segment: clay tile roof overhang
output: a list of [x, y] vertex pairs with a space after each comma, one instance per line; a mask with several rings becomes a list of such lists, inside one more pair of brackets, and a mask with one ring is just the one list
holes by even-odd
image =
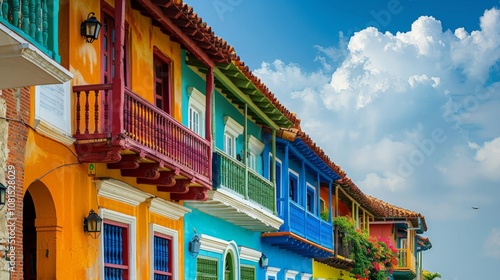
[[[383, 215], [377, 218], [388, 219], [398, 219], [396, 218], [405, 219], [411, 222], [413, 228], [420, 227], [422, 224], [423, 231], [427, 231], [427, 226], [425, 221], [425, 217], [419, 213], [393, 205], [376, 198], [370, 196], [366, 196], [375, 203], [379, 205], [383, 210]], [[418, 223], [420, 218], [421, 225]]]
[[[375, 216], [379, 216], [383, 213], [381, 208], [365, 195], [352, 181], [341, 168], [340, 166], [336, 165], [316, 143], [312, 140], [310, 136], [300, 129], [301, 128], [297, 124], [295, 128], [283, 129], [276, 135], [285, 139], [285, 134], [289, 141], [293, 141], [294, 145], [301, 145], [299, 150], [304, 154], [313, 154], [330, 170], [337, 175], [336, 182], [344, 191], [362, 207]], [[289, 135], [294, 135], [296, 139], [291, 139]], [[300, 123], [300, 119], [296, 123]], [[307, 149], [303, 147], [307, 145]], [[312, 162], [318, 162], [317, 160]]]
[[220, 62], [224, 62], [229, 63], [235, 50], [224, 40], [216, 36], [209, 26], [193, 11], [193, 8], [179, 0], [135, 0], [131, 2], [133, 8], [138, 10], [143, 14], [150, 17], [155, 25], [159, 27], [170, 36], [173, 40], [178, 42], [205, 63], [209, 61], [213, 64]]
[[[214, 72], [215, 76], [214, 80], [216, 89], [218, 90], [243, 112], [246, 103], [248, 106], [248, 114], [250, 118], [263, 127], [291, 127], [298, 121], [294, 114], [290, 112], [282, 105], [259, 79], [254, 76], [248, 69], [242, 70], [235, 60], [228, 64], [218, 63]], [[208, 70], [204, 64], [191, 54], [188, 54], [186, 63], [190, 66], [197, 68], [197, 71], [206, 74]], [[238, 88], [235, 91], [234, 87]]]
[[[132, 6], [146, 15], [152, 18], [153, 24], [158, 26], [173, 38], [183, 45], [196, 60], [200, 61], [203, 67], [214, 67], [215, 65], [230, 78], [237, 70], [243, 75], [233, 78], [240, 81], [237, 85], [241, 85], [241, 90], [246, 94], [272, 119], [281, 127], [292, 127], [297, 121], [296, 116], [283, 106], [265, 84], [260, 81], [249, 69], [235, 52], [233, 47], [229, 45], [226, 41], [215, 35], [210, 26], [199, 17], [193, 10], [193, 8], [179, 0], [138, 0], [132, 2]], [[265, 122], [256, 118], [260, 125], [265, 125]], [[207, 59], [214, 63], [212, 65], [207, 65]], [[241, 100], [238, 105], [241, 107]], [[233, 101], [237, 101], [236, 97]], [[256, 117], [255, 114], [251, 117]]]
[[239, 56], [236, 56], [228, 67], [219, 67], [223, 72], [232, 67], [235, 66], [243, 76], [237, 77], [241, 80], [251, 82], [248, 84], [243, 84], [242, 90], [248, 95], [249, 95], [253, 102], [255, 103], [279, 125], [286, 128], [294, 126], [299, 124], [300, 120], [298, 120], [295, 114], [291, 112], [283, 105], [279, 101], [263, 82], [251, 72], [248, 66], [247, 67], [243, 61], [241, 61]]

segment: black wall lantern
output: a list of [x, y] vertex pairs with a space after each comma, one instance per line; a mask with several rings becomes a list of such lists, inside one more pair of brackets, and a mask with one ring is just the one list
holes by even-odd
[[81, 36], [85, 37], [85, 39], [87, 43], [91, 43], [96, 39], [98, 39], [99, 33], [102, 25], [97, 19], [94, 12], [90, 12], [88, 15], [87, 19], [82, 22], [80, 27], [81, 31]]
[[194, 235], [192, 239], [189, 243], [189, 250], [191, 254], [196, 255], [199, 253], [201, 245], [201, 243], [199, 239], [198, 235]]
[[0, 205], [5, 205], [6, 201], [6, 191], [7, 187], [0, 183]]
[[85, 218], [84, 219], [84, 231], [88, 233], [90, 235], [95, 239], [100, 235], [102, 226], [102, 219], [93, 209], [89, 211], [89, 215]]
[[267, 269], [268, 265], [268, 259], [264, 253], [263, 252], [259, 260], [259, 264], [261, 268], [266, 269]]

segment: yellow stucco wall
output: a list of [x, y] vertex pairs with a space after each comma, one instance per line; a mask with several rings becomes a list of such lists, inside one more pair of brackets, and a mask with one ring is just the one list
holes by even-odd
[[[157, 27], [151, 25], [151, 18], [141, 15], [139, 11], [131, 9], [130, 5], [127, 1], [125, 12], [128, 25], [128, 39], [130, 75], [131, 84], [130, 89], [150, 102], [154, 101], [153, 50], [155, 46], [163, 54], [171, 59], [172, 81], [172, 116], [178, 120], [182, 119], [181, 62], [181, 45], [173, 41]], [[69, 17], [70, 32], [69, 57], [70, 70], [74, 74], [73, 85], [100, 84], [101, 70], [100, 43], [98, 39], [93, 44], [85, 43], [79, 32], [80, 22], [87, 17], [88, 12], [93, 11], [98, 19], [102, 18], [99, 1], [86, 0], [71, 2]], [[114, 6], [114, 1], [107, 1], [110, 6]]]
[[[349, 276], [349, 271], [337, 269], [319, 262], [313, 260], [313, 279], [323, 279], [327, 280], [332, 279], [336, 280], [340, 279], [345, 280], [355, 280], [355, 278]], [[342, 277], [341, 275], [341, 271], [343, 275]]]
[[[136, 217], [137, 234], [136, 243], [137, 252], [136, 263], [136, 279], [149, 279], [151, 263], [149, 256], [150, 223], [154, 223], [178, 232], [179, 244], [178, 269], [179, 279], [183, 279], [184, 240], [183, 238], [183, 218], [175, 221], [149, 212], [146, 201], [135, 207], [98, 196], [93, 177], [88, 176], [88, 164], [79, 164], [73, 146], [68, 147], [42, 135], [31, 129], [28, 136], [25, 160], [24, 192], [29, 191], [33, 197], [36, 209], [37, 245], [37, 271], [39, 279], [99, 279], [99, 239], [93, 239], [83, 231], [83, 218], [88, 215], [90, 209], [104, 208]], [[131, 89], [149, 101], [153, 101], [153, 47], [157, 47], [161, 52], [172, 60], [173, 73], [173, 116], [180, 120], [181, 116], [181, 49], [179, 44], [174, 42], [157, 27], [152, 27], [151, 20], [141, 15], [127, 3], [126, 10], [126, 19], [129, 25], [131, 48]], [[80, 24], [87, 16], [89, 12], [95, 12], [97, 18], [101, 20], [100, 1], [90, 0], [64, 2], [62, 7], [60, 35], [62, 63], [75, 75], [71, 85], [100, 84], [100, 42], [86, 43], [80, 35]], [[153, 196], [168, 199], [168, 194], [156, 191], [153, 186], [137, 185], [134, 178], [121, 177], [119, 170], [108, 170], [105, 164], [96, 164], [97, 176], [110, 177], [123, 181]], [[34, 115], [35, 101], [32, 97], [30, 125], [34, 126]]]

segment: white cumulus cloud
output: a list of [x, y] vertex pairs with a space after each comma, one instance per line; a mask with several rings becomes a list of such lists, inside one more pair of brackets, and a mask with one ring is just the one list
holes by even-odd
[[484, 244], [484, 250], [487, 256], [493, 257], [499, 259], [500, 259], [500, 229], [494, 228], [491, 231]]
[[500, 137], [484, 143], [484, 145], [477, 150], [476, 154], [474, 159], [479, 162], [478, 171], [485, 175], [486, 177], [496, 179], [500, 179]]

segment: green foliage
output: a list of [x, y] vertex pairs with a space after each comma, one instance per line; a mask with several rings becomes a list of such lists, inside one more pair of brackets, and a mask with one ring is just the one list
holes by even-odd
[[388, 241], [378, 238], [369, 236], [367, 232], [363, 232], [355, 228], [351, 219], [347, 217], [335, 217], [333, 220], [337, 230], [345, 233], [345, 237], [343, 239], [344, 245], [351, 244], [352, 247], [350, 259], [354, 260], [354, 265], [350, 272], [352, 277], [354, 277], [359, 280], [386, 280], [390, 273], [392, 273], [392, 267], [398, 264], [397, 255], [397, 250], [390, 245]]
[[424, 270], [423, 273], [423, 277], [427, 280], [433, 280], [439, 278], [440, 280], [441, 276], [439, 273], [434, 273], [427, 271]]
[[328, 222], [329, 220], [330, 214], [329, 216], [329, 211], [327, 210], [324, 211], [320, 213], [320, 218], [325, 221]]

